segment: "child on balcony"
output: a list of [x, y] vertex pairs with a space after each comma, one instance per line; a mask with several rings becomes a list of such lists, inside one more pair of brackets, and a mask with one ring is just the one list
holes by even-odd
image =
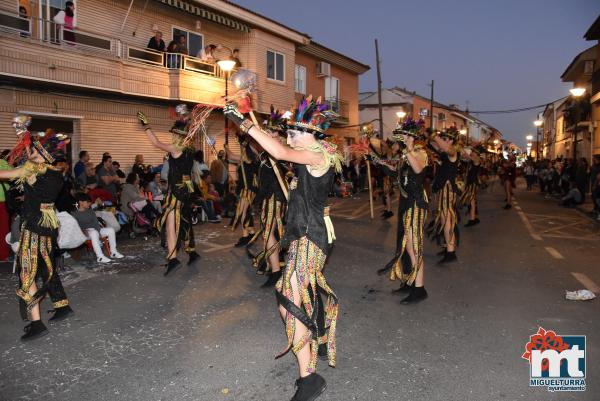
[[77, 193], [76, 197], [78, 204], [78, 210], [70, 214], [77, 220], [80, 227], [86, 234], [91, 243], [99, 263], [108, 263], [112, 260], [105, 256], [102, 251], [101, 238], [108, 237], [110, 249], [110, 257], [117, 259], [125, 257], [117, 251], [115, 230], [110, 227], [101, 227], [97, 217], [91, 207], [91, 199], [86, 193]]

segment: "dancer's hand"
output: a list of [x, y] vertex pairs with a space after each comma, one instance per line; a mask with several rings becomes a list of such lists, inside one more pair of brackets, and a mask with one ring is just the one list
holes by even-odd
[[149, 126], [149, 121], [147, 117], [143, 112], [139, 111], [138, 110], [137, 117], [138, 119], [144, 128], [150, 127]]

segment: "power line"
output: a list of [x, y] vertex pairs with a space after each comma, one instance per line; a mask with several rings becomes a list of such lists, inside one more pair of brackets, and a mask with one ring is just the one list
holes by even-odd
[[569, 96], [566, 96], [559, 99], [546, 103], [539, 105], [520, 108], [515, 109], [501, 110], [495, 110], [475, 111], [469, 111], [470, 114], [506, 114], [522, 112], [546, 107], [551, 104], [564, 99]]

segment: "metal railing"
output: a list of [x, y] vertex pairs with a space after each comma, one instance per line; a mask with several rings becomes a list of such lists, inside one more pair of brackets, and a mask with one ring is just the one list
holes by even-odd
[[338, 121], [345, 120], [349, 120], [349, 110], [348, 103], [349, 102], [334, 98], [330, 98], [325, 100], [326, 104], [330, 106], [331, 110], [335, 112], [339, 115]]

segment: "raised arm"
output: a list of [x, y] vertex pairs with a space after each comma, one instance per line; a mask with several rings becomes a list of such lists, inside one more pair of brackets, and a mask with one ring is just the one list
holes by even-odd
[[0, 180], [4, 180], [6, 181], [14, 179], [20, 177], [23, 169], [20, 166], [19, 168], [8, 170], [0, 170]]
[[321, 153], [304, 150], [296, 150], [282, 144], [279, 140], [272, 137], [257, 127], [249, 120], [245, 119], [243, 115], [231, 103], [225, 106], [224, 112], [226, 116], [240, 127], [241, 132], [246, 133], [253, 137], [259, 144], [268, 153], [274, 158], [278, 160], [283, 160], [299, 164], [315, 166], [321, 166], [325, 162], [324, 157]]
[[162, 150], [170, 153], [174, 158], [178, 158], [182, 153], [182, 151], [178, 149], [172, 144], [166, 144], [160, 141], [153, 132], [150, 126], [149, 121], [146, 115], [142, 112], [138, 112], [137, 115], [138, 118], [143, 127], [146, 134], [151, 143], [156, 147]]

